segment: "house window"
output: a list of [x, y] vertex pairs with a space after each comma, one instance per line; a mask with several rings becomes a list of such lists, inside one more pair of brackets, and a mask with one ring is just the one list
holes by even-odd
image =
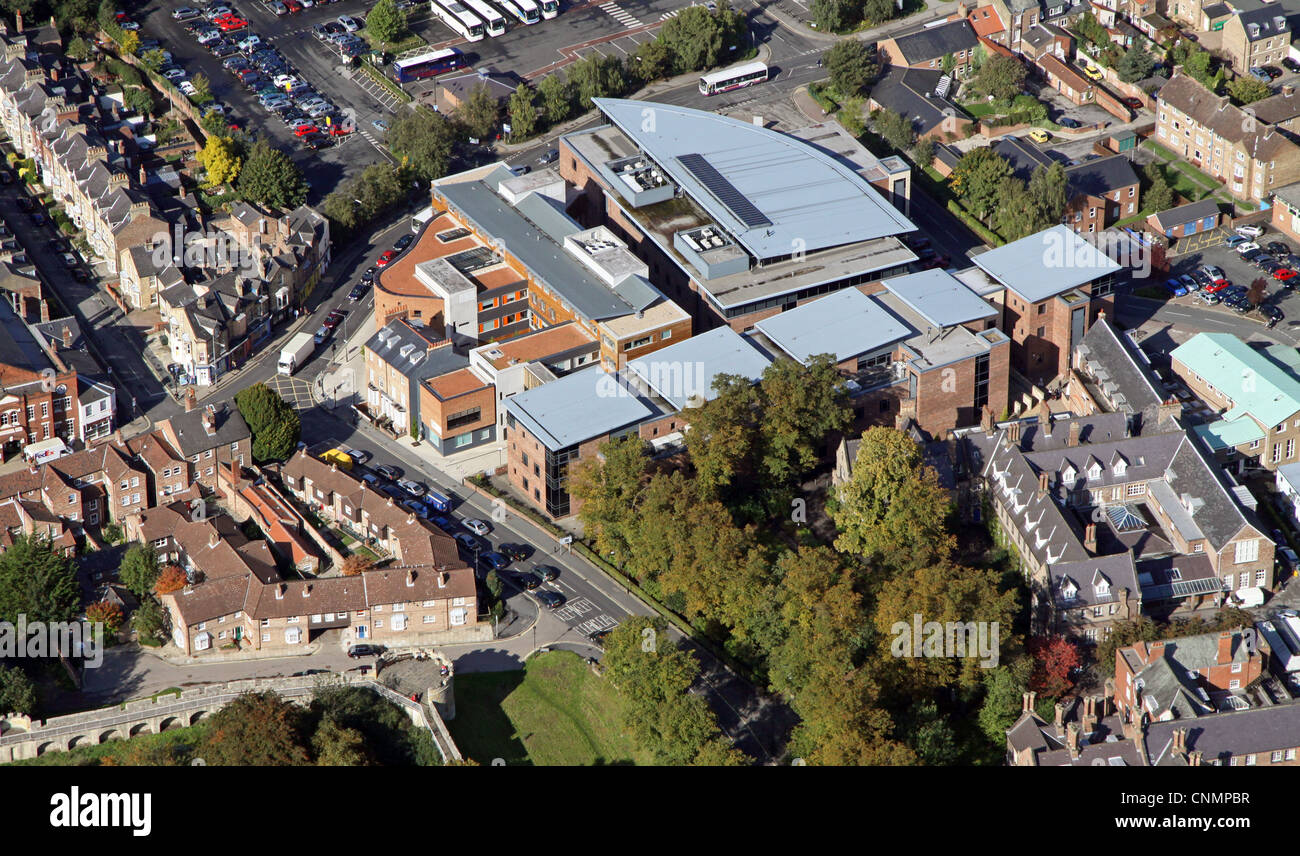
[[1237, 542], [1235, 546], [1235, 564], [1241, 564], [1257, 561], [1259, 554], [1259, 539], [1250, 539]]

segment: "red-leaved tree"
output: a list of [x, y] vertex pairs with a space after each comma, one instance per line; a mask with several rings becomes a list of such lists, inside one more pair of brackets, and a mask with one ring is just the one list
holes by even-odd
[[1074, 684], [1071, 672], [1081, 664], [1081, 656], [1075, 644], [1060, 635], [1047, 637], [1033, 637], [1027, 647], [1034, 660], [1034, 667], [1030, 680], [1030, 690], [1051, 698], [1058, 698], [1070, 689]]

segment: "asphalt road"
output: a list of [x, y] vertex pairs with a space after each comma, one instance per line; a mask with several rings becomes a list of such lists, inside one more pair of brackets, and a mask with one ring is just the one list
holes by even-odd
[[109, 365], [109, 369], [119, 390], [128, 390], [125, 401], [119, 396], [119, 422], [126, 423], [134, 415], [126, 413], [133, 395], [142, 409], [169, 399], [161, 383], [150, 369], [144, 354], [145, 346], [143, 332], [121, 323], [122, 316], [111, 299], [92, 277], [79, 283], [70, 276], [61, 255], [69, 250], [65, 239], [56, 246], [51, 243], [60, 234], [47, 218], [45, 226], [36, 226], [29, 214], [20, 211], [17, 200], [27, 196], [24, 184], [16, 181], [0, 188], [0, 214], [39, 271], [45, 284], [92, 338]]

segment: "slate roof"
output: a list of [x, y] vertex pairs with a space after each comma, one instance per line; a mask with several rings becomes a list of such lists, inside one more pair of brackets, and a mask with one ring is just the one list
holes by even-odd
[[900, 66], [887, 66], [885, 72], [871, 89], [870, 99], [880, 105], [910, 119], [918, 135], [924, 135], [942, 123], [946, 117], [945, 109], [960, 118], [969, 118], [961, 108], [952, 102], [932, 95], [944, 74], [938, 70], [908, 68]]
[[978, 43], [978, 37], [970, 21], [966, 19], [961, 19], [936, 26], [928, 27], [908, 34], [895, 37], [894, 41], [907, 64], [917, 64], [939, 59], [948, 54], [954, 54], [973, 49]]
[[[1121, 589], [1127, 589], [1130, 598], [1136, 600], [1141, 592], [1131, 551], [1113, 555], [1093, 557], [1083, 560], [1053, 564], [1048, 570], [1052, 599], [1059, 609], [1072, 609], [1119, 602]], [[1076, 593], [1072, 598], [1067, 596], [1069, 589]], [[1107, 589], [1099, 593], [1098, 588]]]
[[1173, 731], [1182, 728], [1187, 728], [1186, 743], [1187, 751], [1201, 751], [1206, 762], [1220, 761], [1226, 765], [1231, 758], [1297, 747], [1300, 743], [1300, 703], [1283, 704], [1220, 713], [1201, 717], [1192, 722], [1176, 720], [1152, 723], [1148, 728], [1145, 740], [1149, 765], [1155, 766], [1181, 766], [1185, 763], [1172, 752]]
[[251, 438], [251, 432], [237, 409], [227, 403], [216, 408], [213, 434], [209, 435], [202, 424], [206, 407], [197, 407], [191, 411], [172, 416], [167, 420], [180, 451], [185, 457], [192, 457], [205, 451]]
[[1083, 162], [1065, 169], [1070, 193], [1072, 197], [1081, 194], [1099, 196], [1118, 190], [1138, 185], [1138, 178], [1130, 160], [1125, 155], [1115, 155]]
[[1227, 96], [1216, 96], [1193, 78], [1176, 71], [1173, 77], [1158, 91], [1159, 104], [1171, 106], [1188, 115], [1196, 122], [1212, 131], [1217, 136], [1234, 143], [1242, 144], [1247, 154], [1262, 162], [1281, 159], [1279, 154], [1295, 152], [1297, 146], [1267, 123], [1245, 121], [1247, 115], [1230, 103]]
[[1216, 217], [1221, 213], [1217, 202], [1212, 197], [1203, 200], [1175, 207], [1152, 215], [1161, 230], [1167, 230], [1183, 224], [1195, 222], [1210, 217]]
[[1104, 317], [1098, 319], [1085, 334], [1076, 349], [1079, 355], [1088, 363], [1109, 402], [1118, 409], [1141, 415], [1139, 426], [1156, 426], [1159, 408], [1163, 399], [1159, 384], [1148, 368], [1135, 352], [1135, 347]]

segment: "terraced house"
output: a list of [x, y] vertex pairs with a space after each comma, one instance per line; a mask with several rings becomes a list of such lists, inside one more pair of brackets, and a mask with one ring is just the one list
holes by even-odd
[[1272, 125], [1257, 120], [1231, 104], [1227, 96], [1216, 96], [1191, 77], [1178, 72], [1158, 91], [1156, 141], [1222, 183], [1236, 199], [1258, 203], [1279, 188], [1300, 181], [1300, 148]]

